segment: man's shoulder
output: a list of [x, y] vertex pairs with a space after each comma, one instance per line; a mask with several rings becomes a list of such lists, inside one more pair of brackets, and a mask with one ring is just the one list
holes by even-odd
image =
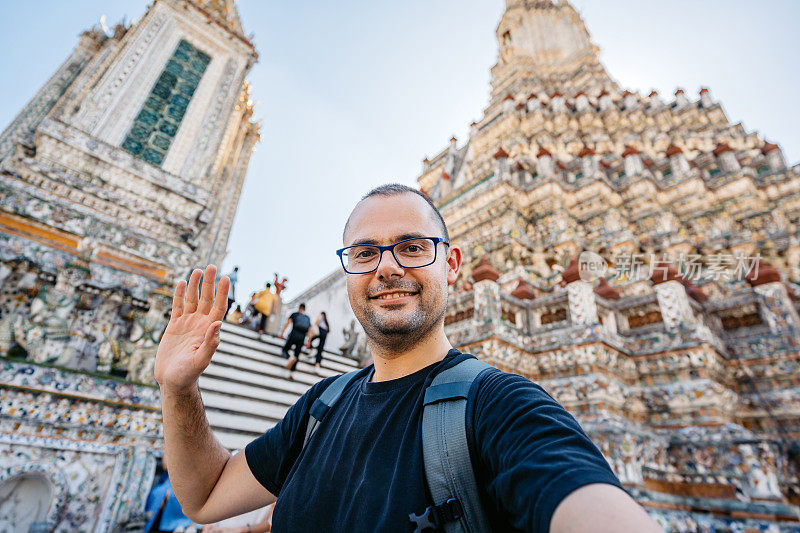
[[501, 404], [512, 399], [516, 401], [524, 401], [536, 403], [557, 403], [539, 384], [520, 375], [491, 366], [479, 374], [472, 384], [469, 395], [471, 403], [475, 403], [477, 408], [482, 408], [490, 404]]

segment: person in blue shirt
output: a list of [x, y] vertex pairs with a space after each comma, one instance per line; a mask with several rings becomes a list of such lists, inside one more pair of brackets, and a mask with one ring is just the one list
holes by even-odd
[[[200, 270], [176, 287], [171, 318], [158, 349], [154, 374], [161, 390], [165, 442], [174, 489], [188, 517], [203, 524], [262, 507], [280, 498], [272, 517], [276, 532], [334, 531], [353, 532], [414, 531], [409, 514], [420, 515], [433, 503], [425, 480], [421, 436], [422, 401], [426, 387], [436, 374], [470, 356], [453, 348], [443, 330], [449, 284], [456, 282], [462, 262], [461, 248], [451, 242], [442, 216], [425, 194], [400, 184], [375, 188], [356, 205], [344, 227], [341, 255], [351, 307], [365, 332], [374, 363], [354, 378], [303, 449], [310, 405], [335, 378], [327, 378], [312, 386], [277, 424], [247, 446], [244, 451], [231, 455], [215, 440], [207, 423], [197, 383], [219, 343], [219, 326], [226, 307], [227, 278], [221, 278], [215, 299], [213, 283], [199, 284]], [[474, 381], [468, 397], [466, 417], [469, 452], [485, 513], [493, 530], [551, 532], [650, 532], [663, 531], [621, 487], [611, 468], [572, 416], [538, 385], [518, 375], [491, 369]], [[208, 265], [204, 280], [213, 279], [216, 267]]]
[[234, 266], [233, 270], [227, 274], [229, 281], [229, 286], [227, 298], [227, 306], [225, 314], [223, 318], [224, 321], [227, 315], [232, 305], [236, 300], [235, 293], [236, 284], [238, 283], [238, 266]]
[[150, 492], [146, 502], [145, 511], [151, 514], [145, 528], [145, 532], [172, 532], [179, 528], [188, 528], [193, 522], [183, 514], [180, 504], [174, 493], [166, 470], [164, 470], [157, 480]]

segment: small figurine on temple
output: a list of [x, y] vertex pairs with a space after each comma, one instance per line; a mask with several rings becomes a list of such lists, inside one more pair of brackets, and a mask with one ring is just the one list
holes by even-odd
[[166, 326], [167, 320], [164, 315], [169, 303], [167, 298], [162, 294], [153, 292], [148, 299], [150, 306], [146, 314], [136, 319], [131, 332], [130, 341], [132, 345], [132, 352], [127, 363], [128, 379], [142, 383], [150, 383], [154, 380], [153, 375], [155, 356], [161, 336]]
[[277, 272], [273, 274], [275, 275], [273, 284], [275, 288], [275, 292], [276, 296], [280, 296], [281, 292], [285, 289], [288, 279], [285, 277], [279, 282], [279, 276]]
[[355, 320], [351, 320], [349, 328], [343, 328], [343, 332], [345, 339], [345, 343], [338, 348], [344, 356], [352, 357], [358, 340], [358, 332], [356, 331]]
[[73, 309], [78, 301], [77, 286], [88, 274], [87, 269], [78, 264], [67, 264], [58, 274], [55, 286], [42, 288], [31, 303], [29, 318], [24, 321], [24, 346], [20, 338], [16, 339], [28, 352], [32, 360], [39, 362], [52, 362], [64, 366], [70, 366], [75, 350], [68, 345], [70, 338], [68, 325]]
[[21, 277], [17, 284], [17, 288], [31, 297], [35, 296], [38, 289], [38, 274], [36, 270], [29, 261], [24, 261], [21, 268], [23, 272]]

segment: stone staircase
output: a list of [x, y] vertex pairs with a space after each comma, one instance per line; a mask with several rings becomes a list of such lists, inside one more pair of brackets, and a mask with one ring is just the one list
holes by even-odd
[[223, 322], [221, 333], [221, 343], [209, 366], [200, 378], [199, 384], [209, 423], [217, 439], [229, 450], [238, 450], [278, 422], [303, 393], [315, 383], [327, 377], [342, 374], [358, 368], [356, 360], [325, 351], [320, 371], [315, 371], [313, 353], [305, 350], [290, 380], [288, 370], [284, 368], [287, 360], [280, 355], [284, 340], [270, 335], [260, 335], [244, 327]]

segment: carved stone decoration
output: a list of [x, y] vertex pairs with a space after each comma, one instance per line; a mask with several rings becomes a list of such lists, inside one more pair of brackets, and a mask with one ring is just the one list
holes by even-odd
[[796, 334], [800, 334], [800, 318], [797, 311], [793, 305], [783, 284], [778, 282], [772, 282], [755, 286], [754, 290], [759, 297], [761, 314], [765, 319], [772, 333], [788, 332], [792, 332]]
[[519, 278], [516, 288], [511, 292], [511, 295], [519, 299], [526, 300], [530, 300], [536, 298], [536, 292], [526, 280]]
[[[228, 59], [214, 94], [213, 103], [206, 111], [203, 121], [203, 127], [198, 140], [187, 157], [181, 174], [195, 177], [194, 181], [199, 182], [205, 178], [209, 170], [210, 165], [209, 161], [213, 163], [215, 152], [213, 148], [219, 145], [225, 130], [223, 122], [227, 117], [226, 113], [233, 106], [232, 101], [237, 97], [234, 89], [241, 85], [241, 80], [236, 79], [237, 64], [232, 59]], [[237, 86], [236, 81], [240, 81]]]
[[606, 299], [613, 300], [619, 300], [621, 296], [618, 290], [611, 286], [606, 279], [601, 277], [599, 280], [598, 285], [594, 288], [594, 292], [599, 296]]
[[580, 280], [580, 267], [579, 262], [577, 257], [572, 257], [566, 269], [562, 272], [561, 277], [563, 284], [570, 284], [576, 281]]
[[501, 314], [499, 290], [499, 285], [489, 277], [476, 281], [473, 287], [474, 307], [474, 320], [479, 324], [492, 324], [501, 321]]
[[581, 280], [571, 282], [566, 287], [568, 295], [570, 318], [573, 325], [584, 325], [595, 324], [599, 322], [597, 307], [592, 285]]
[[500, 275], [499, 271], [490, 263], [488, 256], [484, 256], [481, 260], [477, 267], [475, 267], [472, 273], [472, 278], [476, 283], [481, 281], [488, 280], [496, 282], [499, 279]]
[[773, 267], [767, 263], [763, 262], [759, 262], [756, 268], [751, 269], [745, 276], [745, 278], [751, 286], [756, 287], [762, 285], [781, 281], [780, 273]]
[[159, 33], [167, 18], [162, 13], [151, 18], [146, 26], [137, 28], [136, 37], [130, 40], [122, 57], [114, 66], [111, 75], [107, 76], [102, 84], [97, 87], [88, 101], [82, 114], [78, 119], [84, 130], [92, 130], [98, 123], [102, 114], [108, 111], [110, 102], [126, 81], [128, 77], [148, 50], [148, 46]]
[[30, 355], [33, 360], [39, 362], [51, 362], [65, 366], [70, 366], [76, 353], [75, 347], [70, 345], [71, 332], [69, 326], [70, 316], [77, 301], [76, 287], [88, 274], [88, 270], [84, 265], [72, 264], [66, 266], [58, 275], [55, 286], [42, 288], [31, 304], [28, 318], [23, 320], [17, 329], [24, 332], [24, 337], [17, 335], [17, 340]]
[[350, 322], [349, 328], [342, 329], [345, 340], [344, 344], [340, 345], [339, 349], [344, 356], [351, 357], [354, 355], [358, 341], [359, 333], [356, 329], [355, 319]]
[[62, 519], [62, 513], [68, 501], [68, 488], [64, 472], [53, 465], [41, 462], [15, 465], [0, 472], [0, 524], [9, 531], [27, 531], [35, 524], [51, 529], [56, 527]]
[[130, 337], [131, 353], [126, 366], [128, 378], [136, 383], [154, 383], [153, 371], [158, 343], [167, 324], [167, 319], [165, 314], [170, 308], [169, 292], [159, 290], [153, 292], [148, 300], [149, 307], [146, 314], [138, 316], [134, 321]]
[[667, 329], [675, 329], [685, 322], [694, 320], [694, 318], [685, 288], [679, 281], [672, 280], [657, 284], [655, 289], [663, 321]]

